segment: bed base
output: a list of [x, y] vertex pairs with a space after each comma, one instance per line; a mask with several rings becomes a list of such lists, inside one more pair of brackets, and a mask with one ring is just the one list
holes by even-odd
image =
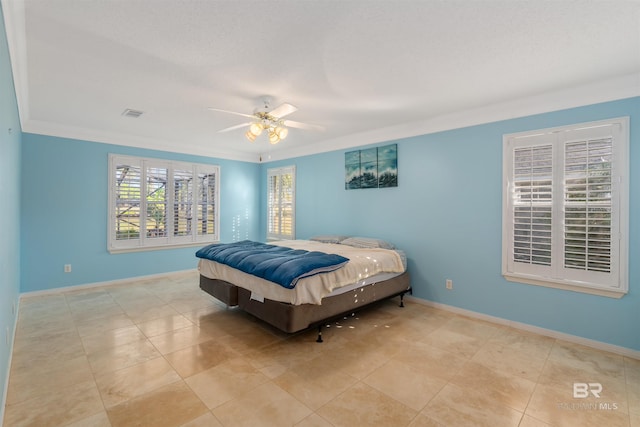
[[310, 304], [294, 305], [287, 303], [266, 299], [262, 302], [251, 299], [251, 292], [241, 287], [225, 281], [200, 276], [200, 288], [222, 302], [231, 307], [236, 306], [282, 331], [288, 333], [295, 333], [315, 326], [319, 327], [317, 342], [322, 342], [322, 328], [328, 321], [354, 312], [377, 301], [401, 295], [400, 307], [404, 306], [403, 298], [406, 293], [411, 291], [409, 273], [405, 272], [399, 276], [383, 281], [360, 287], [344, 293], [324, 298], [321, 305]]

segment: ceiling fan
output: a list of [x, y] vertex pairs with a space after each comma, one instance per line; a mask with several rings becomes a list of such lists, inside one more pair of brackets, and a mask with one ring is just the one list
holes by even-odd
[[262, 98], [263, 107], [255, 110], [253, 114], [248, 114], [214, 108], [208, 108], [209, 110], [233, 114], [252, 119], [251, 121], [223, 129], [217, 132], [222, 133], [249, 126], [245, 135], [250, 142], [254, 142], [257, 137], [266, 130], [271, 144], [276, 144], [281, 140], [285, 139], [288, 134], [288, 128], [296, 128], [310, 130], [325, 130], [322, 126], [303, 123], [295, 121], [282, 119], [286, 116], [298, 110], [298, 108], [288, 103], [284, 103], [273, 109], [270, 108], [271, 99], [267, 97]]

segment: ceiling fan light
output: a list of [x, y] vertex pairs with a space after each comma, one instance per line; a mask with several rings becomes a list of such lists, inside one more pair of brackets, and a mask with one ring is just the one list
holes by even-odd
[[287, 128], [282, 126], [278, 126], [279, 127], [276, 127], [275, 132], [281, 140], [286, 138], [288, 134], [288, 130]]
[[261, 134], [263, 130], [263, 126], [261, 124], [257, 123], [252, 123], [250, 127], [249, 132], [254, 135], [254, 139]]
[[269, 142], [272, 144], [277, 144], [280, 140], [281, 139], [275, 131], [273, 131], [269, 133]]
[[256, 136], [257, 135], [253, 134], [250, 130], [245, 133], [246, 138], [251, 142], [254, 142], [256, 138]]

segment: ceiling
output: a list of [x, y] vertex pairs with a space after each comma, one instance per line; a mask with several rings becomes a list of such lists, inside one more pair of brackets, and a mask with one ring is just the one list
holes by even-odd
[[[640, 95], [640, 1], [394, 0], [305, 1], [291, 0], [250, 1], [196, 0], [2, 0], [22, 129], [27, 132], [257, 162], [340, 149], [451, 128], [597, 102]], [[324, 131], [291, 129], [288, 138], [273, 146], [264, 135], [251, 144], [244, 136], [244, 128], [219, 134], [221, 129], [247, 122], [245, 117], [212, 111], [208, 107], [251, 114], [268, 94], [273, 108], [287, 101], [299, 108], [288, 119], [322, 126]], [[122, 115], [125, 108], [144, 112], [138, 119]]]

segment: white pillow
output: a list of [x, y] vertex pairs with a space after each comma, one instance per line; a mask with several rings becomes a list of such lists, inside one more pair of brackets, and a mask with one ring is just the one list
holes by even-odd
[[347, 238], [348, 238], [348, 236], [338, 235], [318, 235], [320, 236], [315, 236], [310, 238], [309, 240], [315, 241], [323, 243], [327, 243], [336, 244], [340, 243]]
[[395, 249], [394, 245], [390, 243], [380, 239], [361, 237], [350, 237], [345, 239], [340, 242], [342, 244], [360, 248], [376, 248], [391, 249]]

